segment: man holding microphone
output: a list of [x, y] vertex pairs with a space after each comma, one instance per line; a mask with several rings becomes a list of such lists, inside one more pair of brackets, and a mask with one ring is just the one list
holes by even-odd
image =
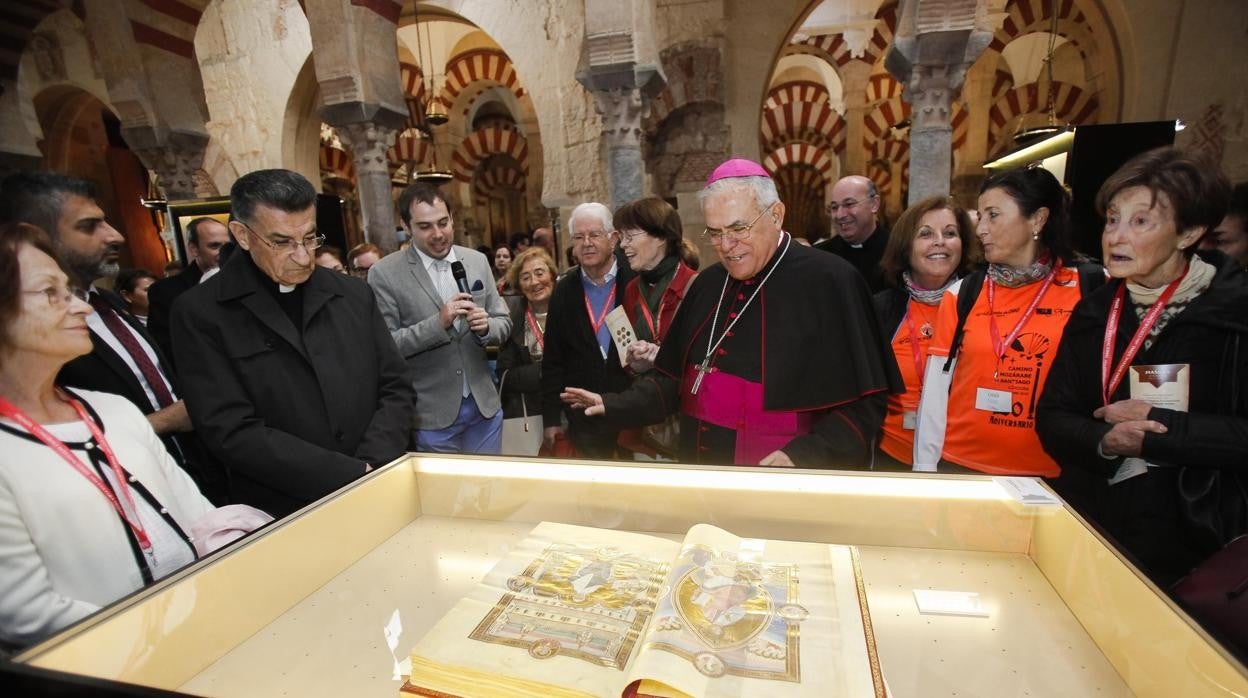
[[418, 397], [414, 421], [416, 450], [427, 452], [496, 454], [500, 451], [502, 416], [499, 397], [488, 366], [485, 346], [502, 342], [510, 332], [509, 310], [497, 292], [487, 258], [475, 250], [453, 244], [453, 220], [445, 199], [438, 189], [426, 183], [414, 183], [398, 199], [402, 223], [412, 243], [406, 250], [384, 257], [371, 268], [367, 281], [373, 290], [386, 325], [407, 362]]

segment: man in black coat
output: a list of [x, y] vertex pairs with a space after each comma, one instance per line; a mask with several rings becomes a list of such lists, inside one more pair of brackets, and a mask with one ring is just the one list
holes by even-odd
[[866, 280], [872, 293], [876, 293], [887, 288], [880, 265], [888, 239], [888, 232], [879, 219], [880, 199], [875, 183], [867, 177], [852, 175], [840, 179], [833, 185], [832, 200], [826, 208], [832, 220], [833, 237], [815, 244], [815, 248], [836, 254], [852, 264]]
[[586, 203], [574, 208], [569, 221], [571, 239], [580, 259], [580, 265], [561, 278], [551, 298], [547, 320], [542, 368], [542, 405], [545, 442], [549, 445], [562, 432], [561, 415], [568, 420], [567, 436], [580, 454], [592, 458], [612, 458], [620, 429], [598, 419], [588, 418], [582, 413], [565, 408], [559, 394], [570, 385], [601, 392], [623, 391], [631, 380], [622, 366], [604, 317], [622, 302], [627, 283], [634, 275], [627, 263], [619, 259], [616, 253], [618, 234], [613, 228], [611, 212], [601, 203]]
[[366, 283], [316, 266], [313, 252], [325, 240], [316, 231], [315, 189], [302, 175], [286, 170], [261, 170], [241, 177], [231, 188], [231, 231], [239, 247], [216, 275], [183, 294], [174, 305], [172, 316], [173, 345], [193, 422], [230, 471], [233, 498], [281, 517], [345, 485], [404, 453], [413, 427], [413, 392], [402, 360]]
[[204, 276], [217, 269], [221, 250], [230, 241], [228, 228], [218, 220], [207, 216], [194, 219], [187, 226], [187, 250], [192, 262], [178, 274], [155, 282], [148, 289], [149, 311], [147, 328], [168, 357], [172, 355], [170, 332], [170, 314], [173, 304], [181, 294], [200, 283]]
[[96, 310], [87, 319], [94, 351], [66, 363], [58, 377], [59, 384], [118, 394], [133, 402], [145, 415], [169, 451], [213, 503], [224, 504], [227, 496], [224, 472], [206, 453], [195, 437], [185, 404], [179, 397], [179, 388], [164, 353], [139, 321], [126, 311], [122, 299], [108, 289], [96, 289], [94, 281], [117, 275], [120, 250], [126, 239], [104, 219], [103, 212], [96, 201], [92, 183], [52, 172], [27, 172], [9, 176], [0, 188], [0, 220], [29, 222], [45, 230], [51, 237], [64, 266], [71, 275], [71, 283], [91, 292], [91, 303]]

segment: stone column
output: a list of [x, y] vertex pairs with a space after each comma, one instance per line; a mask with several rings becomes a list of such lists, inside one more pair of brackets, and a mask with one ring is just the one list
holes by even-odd
[[968, 69], [992, 39], [992, 28], [987, 11], [987, 0], [906, 0], [901, 3], [895, 40], [885, 59], [886, 69], [904, 85], [903, 96], [912, 106], [909, 203], [932, 195], [948, 195], [950, 188], [952, 150], [950, 117], [952, 101], [958, 94]]
[[397, 249], [396, 220], [386, 150], [392, 146], [399, 127], [373, 121], [361, 121], [337, 125], [337, 132], [352, 153], [365, 239], [388, 253]]
[[597, 107], [603, 119], [603, 133], [607, 148], [608, 162], [608, 187], [611, 209], [642, 196], [644, 172], [641, 144], [641, 121], [647, 105], [640, 89], [634, 88], [607, 89], [593, 92]]
[[157, 175], [160, 188], [168, 201], [198, 198], [196, 173], [201, 171], [209, 138], [205, 134], [182, 132], [170, 132], [163, 142], [159, 142], [153, 129], [145, 128], [122, 128], [124, 139], [146, 168]]
[[867, 99], [867, 89], [872, 66], [861, 60], [852, 60], [840, 69], [846, 110], [844, 115], [845, 123], [846, 143], [843, 160], [842, 175], [865, 175], [866, 171], [867, 155], [864, 144], [865, 120], [869, 105]]
[[910, 129], [910, 152], [911, 176], [907, 205], [930, 196], [949, 194], [951, 181], [952, 136], [951, 113], [953, 89], [949, 67], [937, 65], [921, 65], [915, 67], [904, 90], [905, 97], [912, 107], [912, 125]]

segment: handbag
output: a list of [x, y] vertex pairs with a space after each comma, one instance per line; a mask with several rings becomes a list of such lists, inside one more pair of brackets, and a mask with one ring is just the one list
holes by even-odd
[[[541, 415], [530, 416], [527, 411], [527, 400], [521, 394], [522, 416], [503, 419], [500, 451], [502, 455], [525, 456], [529, 457], [538, 455], [543, 439], [543, 420]], [[499, 392], [502, 395], [507, 373], [505, 371], [500, 381]]]

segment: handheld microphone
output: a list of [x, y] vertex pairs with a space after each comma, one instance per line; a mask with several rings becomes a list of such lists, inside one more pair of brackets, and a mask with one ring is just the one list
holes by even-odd
[[467, 279], [466, 271], [461, 261], [453, 261], [450, 265], [452, 275], [454, 278], [459, 291], [462, 293], [471, 294]]

